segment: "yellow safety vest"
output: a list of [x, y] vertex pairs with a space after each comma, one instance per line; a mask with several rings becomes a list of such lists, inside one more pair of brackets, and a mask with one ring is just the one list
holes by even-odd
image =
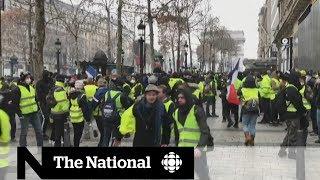
[[115, 103], [118, 112], [120, 116], [121, 116], [124, 111], [124, 110], [121, 103], [121, 93], [120, 91], [116, 91], [113, 90], [106, 92], [105, 96], [105, 100], [109, 99], [108, 98], [108, 94], [110, 94], [107, 92], [111, 92], [110, 93], [111, 98], [113, 98], [118, 94], [120, 94], [115, 100], [116, 105]]
[[262, 81], [260, 83], [260, 88], [259, 90], [261, 97], [266, 98], [270, 98], [271, 86], [271, 80], [269, 76], [268, 75], [264, 75], [262, 78]]
[[59, 86], [54, 92], [54, 97], [57, 103], [52, 109], [51, 107], [51, 113], [55, 115], [64, 114], [69, 112], [69, 108], [70, 104], [68, 99], [66, 90], [62, 89], [64, 88], [58, 85], [60, 84], [55, 84]]
[[[273, 100], [275, 99], [277, 92], [275, 89], [274, 91], [271, 87], [270, 94], [270, 99]], [[271, 81], [275, 82], [276, 86], [276, 88], [279, 88], [280, 84], [279, 80], [274, 78], [272, 78]]]
[[242, 95], [242, 99], [243, 103], [244, 103], [250, 100], [258, 100], [259, 98], [259, 92], [258, 88], [243, 88], [241, 89]]
[[131, 106], [131, 107], [124, 111], [123, 115], [122, 113], [119, 129], [119, 132], [123, 135], [130, 134], [134, 134], [136, 129], [136, 119], [133, 113], [133, 107], [134, 105]]
[[200, 129], [196, 120], [195, 111], [195, 106], [193, 106], [187, 116], [184, 126], [179, 122], [178, 117], [178, 108], [175, 112], [173, 116], [174, 116], [175, 123], [176, 122], [179, 133], [179, 140], [178, 147], [195, 147], [197, 146], [200, 139], [201, 134]]
[[175, 84], [179, 82], [179, 81], [183, 83], [185, 81], [180, 78], [170, 78], [168, 83], [171, 89], [172, 91], [172, 89], [175, 85]]
[[135, 94], [137, 87], [141, 86], [141, 89], [138, 95], [138, 96], [142, 94], [141, 90], [142, 92], [142, 84], [140, 83], [138, 83], [134, 85], [130, 92], [129, 97], [133, 100], [135, 100], [136, 96], [135, 98]]
[[304, 95], [306, 86], [303, 86], [301, 90], [299, 92], [302, 96], [302, 98], [303, 104], [306, 109], [307, 110], [311, 110], [311, 105], [305, 97], [305, 93]]
[[88, 101], [90, 102], [92, 101], [97, 89], [99, 88], [95, 85], [86, 85], [84, 88], [86, 96]]
[[[71, 101], [70, 114], [70, 121], [73, 123], [80, 123], [84, 121], [84, 118], [83, 113], [81, 107], [80, 107], [78, 102], [79, 98], [78, 97], [74, 99], [69, 100]], [[79, 97], [81, 98], [84, 94], [83, 94]]]
[[26, 87], [19, 85], [18, 86], [19, 88], [21, 93], [20, 104], [19, 103], [20, 109], [21, 111], [23, 115], [24, 115], [36, 112], [38, 111], [38, 107], [35, 98], [36, 92], [35, 94], [35, 90], [30, 84], [29, 86], [30, 92]]
[[173, 100], [172, 102], [169, 98], [165, 103], [164, 101], [164, 104], [166, 112], [169, 112], [169, 107], [170, 109], [171, 104], [173, 104]]
[[197, 98], [198, 99], [202, 98], [201, 97], [201, 91], [198, 89], [197, 89], [193, 92], [193, 96], [194, 94]]
[[[287, 112], [297, 112], [297, 111], [293, 104], [288, 101], [286, 101], [287, 108]], [[295, 87], [293, 88], [298, 89], [293, 85], [289, 84], [286, 86], [286, 88], [291, 87]]]
[[9, 143], [11, 138], [10, 135], [11, 128], [10, 121], [9, 117], [6, 112], [1, 109], [0, 110], [0, 126], [1, 130], [0, 139], [0, 168], [8, 167], [9, 165], [8, 155], [10, 150], [10, 148]]

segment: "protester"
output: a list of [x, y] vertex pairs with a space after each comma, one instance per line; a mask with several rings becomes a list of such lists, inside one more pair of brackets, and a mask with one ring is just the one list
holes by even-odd
[[82, 136], [85, 123], [86, 121], [87, 123], [91, 121], [89, 101], [88, 103], [87, 98], [84, 92], [84, 86], [83, 81], [79, 80], [78, 79], [75, 83], [75, 87], [71, 89], [70, 95], [69, 96], [71, 105], [70, 110], [70, 120], [73, 126], [74, 132], [74, 138], [73, 143], [74, 141], [74, 147], [79, 147], [81, 136], [82, 138]]
[[[119, 130], [120, 132], [115, 143], [116, 146], [118, 146], [123, 136], [129, 133], [134, 133], [133, 147], [159, 147], [161, 144], [161, 132], [162, 124], [164, 121], [163, 116], [164, 118], [165, 108], [162, 102], [158, 98], [159, 89], [154, 85], [151, 84], [146, 87], [144, 97], [127, 110], [124, 113], [122, 117], [120, 126]], [[131, 127], [135, 125], [135, 127]]]
[[254, 146], [254, 141], [256, 133], [256, 122], [258, 117], [259, 111], [259, 92], [255, 82], [255, 78], [251, 75], [248, 75], [242, 86], [239, 96], [241, 97], [242, 105], [242, 112], [243, 116], [242, 117], [243, 129], [245, 137], [245, 144], [246, 146], [251, 145], [249, 146]]

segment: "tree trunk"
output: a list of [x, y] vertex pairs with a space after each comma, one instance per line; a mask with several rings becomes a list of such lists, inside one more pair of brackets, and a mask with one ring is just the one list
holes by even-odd
[[45, 18], [44, 1], [42, 0], [36, 0], [35, 3], [35, 50], [34, 57], [35, 63], [34, 61], [34, 66], [37, 71], [34, 71], [34, 76], [35, 80], [39, 80], [41, 78], [42, 70], [44, 69], [43, 66], [43, 50], [45, 39]]
[[175, 59], [175, 50], [174, 46], [175, 48], [174, 43], [174, 36], [172, 36], [171, 39], [171, 43], [172, 57], [172, 63], [173, 61], [172, 67], [172, 71], [175, 72], [176, 71], [176, 67], [174, 66], [176, 66]]
[[154, 39], [153, 24], [153, 19], [151, 11], [151, 0], [147, 0], [148, 6], [148, 20], [150, 33], [149, 37], [150, 35], [150, 49], [151, 47], [150, 53], [151, 63], [155, 60], [154, 47]]
[[181, 56], [180, 51], [181, 37], [181, 29], [178, 24], [178, 35], [177, 50], [177, 70], [179, 73], [181, 69], [180, 68], [180, 62], [181, 58], [180, 60]]
[[117, 59], [116, 64], [117, 72], [120, 73], [121, 69], [122, 53], [122, 19], [121, 19], [123, 3], [123, 0], [119, 0], [118, 3], [118, 19], [117, 34], [118, 38], [117, 45]]
[[111, 52], [111, 20], [110, 9], [107, 7], [106, 6], [107, 10], [107, 44], [108, 42], [107, 47], [107, 54], [110, 62], [113, 58]]
[[32, 28], [32, 0], [29, 0], [29, 13], [27, 29], [28, 31], [29, 48], [29, 57], [28, 61], [30, 61], [26, 63], [27, 65], [27, 70], [29, 70], [32, 75], [34, 72], [34, 70], [35, 66], [34, 68], [33, 53], [33, 45]]
[[188, 35], [189, 51], [190, 63], [191, 71], [193, 66], [192, 58], [193, 52], [192, 52], [191, 37], [191, 33], [189, 25], [189, 21], [188, 24], [187, 30], [188, 32], [187, 31]]

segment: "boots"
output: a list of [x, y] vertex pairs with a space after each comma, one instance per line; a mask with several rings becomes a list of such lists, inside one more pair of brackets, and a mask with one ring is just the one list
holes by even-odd
[[250, 139], [249, 144], [250, 146], [254, 146], [255, 142], [254, 143], [255, 136], [254, 135], [250, 135]]
[[247, 132], [244, 133], [245, 137], [245, 144], [244, 142], [245, 146], [248, 146], [249, 145], [250, 137], [249, 133]]

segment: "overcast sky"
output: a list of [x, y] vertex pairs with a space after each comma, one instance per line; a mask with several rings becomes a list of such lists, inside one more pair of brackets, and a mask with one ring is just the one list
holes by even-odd
[[[234, 30], [244, 30], [246, 40], [245, 45], [245, 58], [257, 58], [258, 38], [258, 16], [260, 9], [264, 4], [265, 0], [211, 0], [212, 6], [213, 6], [212, 13], [214, 16], [218, 16], [220, 20], [221, 25], [225, 26], [227, 29]], [[155, 48], [159, 50], [157, 28], [155, 25]], [[199, 43], [194, 36], [193, 39], [193, 47], [197, 46]], [[74, 2], [78, 2], [80, 0], [71, 0]], [[62, 0], [66, 2], [71, 2], [68, 0]], [[132, 1], [138, 1], [134, 0]]]
[[245, 46], [245, 57], [250, 58], [257, 58], [258, 38], [258, 16], [260, 9], [263, 5], [265, 0], [211, 0], [213, 7], [213, 14], [219, 17], [222, 25], [226, 26], [228, 29], [235, 30], [243, 30], [245, 34], [246, 41]]

